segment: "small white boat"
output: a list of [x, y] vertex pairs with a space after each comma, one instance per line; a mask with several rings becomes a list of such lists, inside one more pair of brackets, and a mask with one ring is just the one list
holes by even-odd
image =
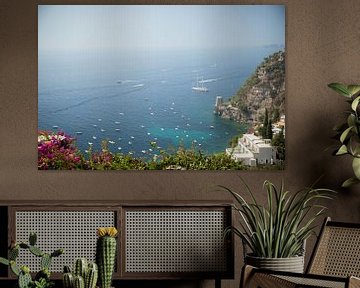
[[203, 79], [199, 81], [199, 79], [197, 79], [195, 86], [192, 87], [192, 90], [199, 92], [207, 92], [209, 91], [207, 87], [205, 87], [204, 82], [204, 80]]

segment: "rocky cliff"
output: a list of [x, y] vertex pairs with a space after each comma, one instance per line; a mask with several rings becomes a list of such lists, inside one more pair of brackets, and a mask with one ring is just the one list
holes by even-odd
[[240, 122], [246, 122], [254, 125], [260, 122], [264, 116], [266, 108], [274, 119], [278, 118], [285, 113], [285, 55], [284, 51], [279, 51], [265, 58], [263, 62], [258, 66], [253, 74], [245, 82], [234, 96], [229, 99], [229, 101], [216, 106], [215, 111], [218, 115], [224, 118]]

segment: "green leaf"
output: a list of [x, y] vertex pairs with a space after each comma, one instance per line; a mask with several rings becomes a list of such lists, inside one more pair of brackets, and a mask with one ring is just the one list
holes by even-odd
[[353, 170], [356, 177], [356, 178], [360, 180], [360, 158], [355, 157], [353, 160], [352, 165]]
[[5, 258], [1, 257], [0, 258], [0, 263], [5, 265], [9, 265], [9, 260]]
[[360, 183], [360, 180], [354, 177], [350, 178], [343, 182], [342, 186], [343, 188], [347, 188], [353, 185]]
[[343, 144], [346, 139], [349, 133], [353, 127], [349, 127], [344, 131], [343, 132], [340, 137], [341, 144], [342, 142]]
[[347, 123], [349, 127], [354, 126], [355, 126], [356, 121], [356, 117], [355, 115], [351, 113], [348, 117], [347, 119]]
[[347, 147], [346, 145], [342, 145], [336, 153], [336, 155], [343, 155], [348, 153]]
[[353, 101], [351, 105], [352, 110], [355, 111], [356, 111], [359, 104], [360, 98], [360, 96], [356, 97]]
[[12, 271], [15, 275], [19, 276], [20, 272], [21, 272], [20, 268], [17, 266], [15, 261], [10, 261], [10, 267]]
[[356, 134], [351, 137], [348, 146], [349, 144], [349, 149], [352, 155], [356, 157], [359, 157], [360, 155], [360, 139], [358, 135]]
[[351, 97], [351, 93], [349, 91], [347, 86], [340, 83], [332, 83], [327, 86], [343, 96], [350, 98]]
[[348, 85], [347, 88], [348, 91], [351, 96], [353, 96], [359, 93], [360, 91], [360, 85]]

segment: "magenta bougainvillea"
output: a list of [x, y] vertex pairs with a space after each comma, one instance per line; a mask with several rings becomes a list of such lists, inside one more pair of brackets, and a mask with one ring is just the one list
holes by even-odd
[[38, 131], [38, 169], [42, 170], [61, 169], [73, 170], [74, 169], [81, 169], [83, 164], [82, 158], [79, 152], [74, 143], [75, 139], [68, 135], [63, 132], [56, 132]]

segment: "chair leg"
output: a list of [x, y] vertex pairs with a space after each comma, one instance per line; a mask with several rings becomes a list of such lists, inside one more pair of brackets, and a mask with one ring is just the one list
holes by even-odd
[[244, 265], [244, 267], [242, 269], [241, 277], [240, 281], [239, 288], [244, 288], [248, 287], [252, 275], [255, 268], [249, 265]]
[[360, 278], [355, 277], [351, 276], [350, 278], [349, 276], [349, 280], [348, 284], [349, 283], [348, 287], [351, 288], [360, 288]]
[[[256, 271], [257, 269], [251, 266], [247, 265], [243, 267], [241, 279], [240, 284], [240, 288], [272, 288], [276, 287], [289, 288], [295, 288], [296, 284], [283, 279], [277, 277], [270, 274], [258, 272]], [[354, 288], [356, 287], [358, 286], [354, 286]]]

